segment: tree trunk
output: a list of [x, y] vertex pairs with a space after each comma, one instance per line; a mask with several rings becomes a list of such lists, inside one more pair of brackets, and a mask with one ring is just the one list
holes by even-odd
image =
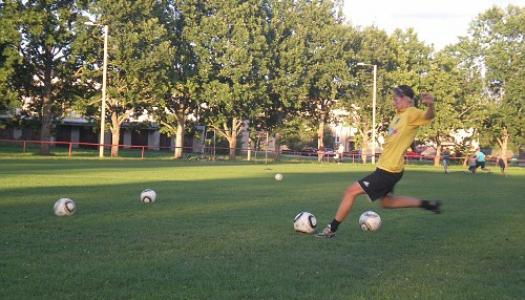
[[236, 151], [237, 137], [236, 130], [234, 129], [232, 129], [232, 135], [230, 139], [229, 140], [229, 160], [233, 160], [232, 161], [236, 160]]
[[184, 139], [185, 125], [185, 118], [183, 114], [177, 114], [176, 117], [177, 121], [176, 138], [174, 155], [174, 159], [181, 159], [183, 156]]
[[118, 157], [119, 151], [120, 130], [120, 129], [118, 126], [117, 128], [113, 129], [111, 129], [112, 135], [111, 158], [112, 157]]
[[501, 137], [502, 138], [497, 140], [501, 150], [501, 157], [505, 163], [506, 167], [507, 165], [507, 155], [508, 141], [509, 135], [508, 137], [508, 132], [506, 128], [503, 128], [501, 136]]
[[232, 161], [236, 160], [236, 152], [237, 140], [238, 130], [239, 126], [237, 118], [234, 117], [232, 121], [231, 131], [231, 135], [229, 140], [229, 160], [233, 160]]
[[118, 157], [119, 150], [120, 134], [120, 123], [118, 119], [118, 116], [116, 112], [112, 112], [111, 117], [112, 124], [111, 131], [112, 134], [111, 157]]
[[434, 167], [438, 167], [440, 166], [441, 154], [441, 146], [438, 142], [436, 148], [436, 153], [434, 159]]
[[470, 152], [466, 152], [465, 155], [465, 156], [463, 160], [463, 164], [462, 162], [463, 167], [466, 167], [468, 163], [470, 154], [468, 153]]
[[324, 147], [324, 130], [325, 124], [323, 120], [321, 121], [320, 121], [317, 134], [318, 134], [318, 143], [317, 145], [318, 149], [321, 149], [321, 147]]
[[248, 143], [247, 156], [247, 161], [251, 161], [252, 147], [252, 141], [249, 137], [248, 139]]
[[40, 140], [43, 142], [40, 146], [40, 154], [45, 155], [50, 155], [50, 144], [49, 144], [51, 136], [52, 115], [51, 108], [51, 104], [48, 96], [45, 96], [43, 100], [41, 123]]
[[362, 162], [363, 164], [367, 163], [368, 142], [368, 137], [366, 133], [366, 131], [364, 135], [363, 133], [361, 136], [362, 137], [361, 152], [361, 156]]
[[281, 143], [281, 135], [280, 133], [276, 133], [274, 136], [274, 161], [280, 161], [281, 153], [280, 149]]
[[42, 102], [41, 127], [40, 136], [40, 140], [43, 142], [40, 146], [40, 154], [45, 155], [50, 155], [50, 146], [49, 144], [51, 136], [51, 127], [53, 119], [52, 110], [51, 88], [52, 82], [52, 73], [51, 66], [47, 66], [44, 72], [44, 88]]
[[232, 121], [231, 128], [227, 123], [223, 123], [221, 129], [221, 126], [217, 126], [212, 124], [211, 127], [215, 129], [220, 135], [227, 139], [229, 146], [229, 160], [236, 160], [236, 151], [238, 132], [242, 125], [242, 122], [239, 122], [235, 116]]

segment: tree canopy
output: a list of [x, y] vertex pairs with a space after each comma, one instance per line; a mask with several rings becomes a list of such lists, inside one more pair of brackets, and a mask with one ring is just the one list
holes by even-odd
[[[96, 123], [100, 120], [103, 53], [102, 25], [109, 26], [109, 56], [106, 110], [111, 133], [112, 155], [117, 157], [121, 126], [144, 115], [161, 126], [163, 132], [176, 136], [175, 158], [182, 158], [185, 128], [193, 122], [206, 125], [228, 141], [230, 159], [235, 159], [241, 129], [269, 131], [274, 137], [277, 154], [281, 138], [307, 128], [317, 133], [317, 148], [324, 145], [327, 124], [334, 122], [334, 109], [342, 109], [348, 113], [346, 118], [337, 120], [357, 129], [356, 145], [360, 145], [364, 160], [370, 147], [377, 147], [380, 140], [371, 141], [371, 131], [376, 130], [381, 134], [393, 113], [390, 90], [396, 85], [409, 84], [418, 93], [428, 91], [435, 93], [437, 114], [432, 126], [420, 131], [419, 138], [433, 144], [438, 149], [437, 162], [441, 145], [462, 129], [467, 129], [486, 146], [498, 146], [503, 154], [508, 148], [521, 149], [525, 142], [524, 97], [525, 63], [525, 8], [516, 6], [490, 8], [474, 19], [467, 36], [439, 51], [419, 39], [413, 28], [389, 33], [377, 27], [356, 27], [345, 21], [341, 13], [341, 1], [329, 0], [308, 1], [244, 0], [209, 1], [199, 0], [81, 1], [0, 1], [0, 110], [19, 108], [24, 114], [15, 117], [37, 119], [41, 124], [41, 140], [50, 140], [54, 126], [73, 109]], [[377, 125], [372, 129], [372, 69], [359, 65], [377, 65]], [[48, 152], [47, 145], [42, 145], [42, 153]], [[303, 137], [311, 134], [295, 134]]]

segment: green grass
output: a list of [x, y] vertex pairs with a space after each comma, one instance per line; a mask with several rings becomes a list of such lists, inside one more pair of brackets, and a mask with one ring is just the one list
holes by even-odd
[[[331, 220], [345, 186], [372, 170], [371, 166], [304, 163], [291, 163], [270, 165], [220, 162], [178, 162], [166, 160], [113, 160], [46, 158], [11, 154], [0, 157], [0, 299], [375, 299], [523, 299], [525, 295], [525, 200], [523, 195], [525, 169], [511, 169], [509, 177], [490, 174], [467, 175], [457, 167], [449, 176], [425, 166], [410, 166], [395, 192], [444, 201], [444, 214], [435, 215], [419, 210], [385, 210], [363, 198], [358, 200], [347, 220], [341, 225], [336, 239], [322, 240], [292, 232], [292, 218], [302, 210], [313, 212], [322, 226]], [[383, 219], [382, 229], [374, 233], [362, 232], [357, 225], [358, 214], [369, 209], [377, 211]], [[52, 205], [59, 197], [70, 197], [76, 201], [79, 210], [74, 216], [61, 218], [53, 216]], [[138, 195], [143, 188], [154, 188], [158, 194], [157, 204], [149, 205], [139, 204]], [[272, 177], [277, 171], [285, 175], [283, 182], [276, 182]]]

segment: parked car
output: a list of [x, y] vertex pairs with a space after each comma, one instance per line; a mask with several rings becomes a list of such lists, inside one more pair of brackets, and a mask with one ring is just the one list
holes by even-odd
[[422, 150], [421, 155], [423, 159], [430, 159], [428, 160], [434, 159], [434, 158], [436, 154], [436, 149], [435, 149], [432, 147], [427, 147], [423, 152]]
[[312, 147], [306, 147], [301, 150], [301, 155], [306, 156], [317, 156], [317, 149]]
[[413, 151], [407, 151], [405, 155], [407, 159], [418, 160], [422, 158], [421, 154]]
[[335, 157], [335, 151], [333, 149], [329, 148], [325, 148], [324, 152], [324, 156], [327, 157]]
[[280, 149], [282, 154], [288, 154], [292, 155], [295, 154], [296, 151], [295, 151], [291, 149], [286, 145], [281, 145]]
[[282, 151], [281, 149], [281, 154], [286, 154], [293, 155], [295, 151], [288, 149], [283, 149]]

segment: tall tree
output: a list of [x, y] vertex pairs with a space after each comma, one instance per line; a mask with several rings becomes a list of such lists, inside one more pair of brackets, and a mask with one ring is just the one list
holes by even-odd
[[161, 72], [156, 72], [154, 95], [158, 96], [154, 98], [158, 107], [156, 112], [162, 126], [162, 130], [176, 137], [175, 145], [174, 158], [178, 159], [182, 158], [184, 149], [184, 137], [188, 115], [195, 114], [199, 103], [197, 95], [199, 84], [198, 70], [200, 66], [197, 54], [194, 50], [194, 46], [200, 32], [200, 24], [207, 12], [205, 2], [201, 0], [188, 0], [186, 1], [163, 1], [160, 12], [160, 21], [167, 31], [166, 37], [170, 44], [171, 51], [169, 56], [165, 57], [164, 67]]
[[[464, 156], [463, 164], [468, 163], [468, 153], [472, 150], [472, 145], [480, 131], [487, 112], [484, 102], [485, 98], [483, 88], [482, 70], [478, 67], [477, 54], [477, 50], [473, 49], [473, 44], [465, 39], [463, 39], [458, 43], [447, 47], [439, 53], [443, 57], [448, 57], [447, 61], [453, 61], [454, 65], [448, 65], [443, 71], [448, 70], [456, 75], [451, 79], [450, 86], [459, 86], [460, 90], [451, 106], [453, 110], [452, 114], [455, 119], [450, 121], [455, 125], [451, 133], [455, 146], [456, 154]], [[443, 81], [444, 85], [432, 87], [428, 90], [434, 91], [443, 88], [447, 89], [447, 83]], [[427, 78], [425, 86], [432, 86], [432, 80]], [[438, 110], [436, 113], [441, 114]], [[437, 61], [434, 58], [433, 62]]]
[[[22, 100], [29, 107], [29, 111], [40, 119], [41, 124], [40, 139], [44, 142], [50, 141], [53, 123], [61, 116], [74, 98], [76, 91], [75, 85], [77, 61], [72, 53], [72, 44], [75, 39], [75, 33], [74, 28], [79, 12], [76, 1], [17, 1], [17, 8], [7, 17], [12, 20], [21, 36], [18, 52], [21, 54], [22, 60], [17, 69], [17, 80], [16, 87]], [[49, 154], [49, 143], [42, 143], [40, 150], [42, 154]]]
[[324, 147], [323, 139], [326, 125], [329, 120], [331, 109], [336, 105], [337, 101], [343, 98], [346, 90], [350, 84], [349, 80], [348, 57], [352, 56], [352, 47], [349, 28], [343, 24], [337, 13], [336, 1], [324, 0], [322, 1], [300, 1], [298, 7], [300, 17], [297, 31], [302, 43], [300, 64], [303, 68], [302, 82], [301, 87], [303, 91], [303, 110], [305, 114], [317, 128], [318, 134], [318, 148]]
[[420, 135], [427, 140], [432, 141], [436, 147], [436, 154], [434, 158], [434, 166], [439, 166], [441, 154], [442, 146], [444, 142], [448, 142], [452, 139], [451, 135], [454, 131], [454, 129], [461, 128], [460, 116], [461, 112], [454, 108], [460, 105], [462, 101], [463, 76], [457, 67], [458, 62], [455, 58], [450, 56], [445, 50], [436, 54], [431, 63], [430, 68], [422, 79], [422, 85], [431, 92], [435, 98], [436, 115], [430, 125], [420, 129]]
[[202, 81], [200, 94], [203, 102], [207, 109], [206, 115], [211, 127], [228, 140], [229, 148], [229, 159], [234, 160], [236, 156], [237, 137], [245, 120], [249, 120], [261, 113], [261, 109], [267, 101], [267, 96], [265, 92], [265, 83], [268, 71], [268, 62], [265, 56], [268, 47], [266, 31], [268, 30], [268, 19], [266, 7], [268, 1], [258, 0], [239, 1], [235, 0], [208, 2], [208, 15], [202, 21], [196, 45], [201, 66], [199, 70], [199, 75]]
[[268, 72], [265, 84], [268, 101], [261, 114], [255, 116], [250, 122], [250, 126], [259, 130], [268, 130], [273, 137], [274, 143], [274, 160], [278, 161], [280, 157], [281, 138], [290, 130], [290, 120], [299, 115], [303, 94], [302, 89], [304, 69], [301, 56], [303, 44], [301, 36], [296, 32], [300, 22], [301, 16], [298, 10], [298, 1], [272, 1], [266, 8], [269, 22], [269, 29], [267, 33], [268, 49], [266, 53], [268, 61]]
[[10, 108], [14, 106], [17, 98], [17, 92], [13, 85], [13, 78], [15, 74], [16, 65], [20, 62], [20, 56], [18, 52], [18, 49], [20, 41], [20, 36], [16, 29], [17, 28], [16, 21], [12, 16], [15, 15], [16, 4], [15, 1], [5, 1], [0, 3], [0, 111], [8, 110]]
[[485, 71], [485, 84], [489, 101], [486, 105], [490, 112], [485, 120], [482, 135], [486, 141], [495, 143], [499, 146], [502, 156], [506, 160], [507, 150], [512, 142], [516, 145], [522, 145], [525, 138], [525, 34], [525, 8], [511, 5], [504, 9], [494, 7], [479, 15], [470, 26], [470, 39], [477, 47], [480, 61]]
[[[422, 80], [430, 68], [431, 59], [431, 55], [433, 51], [432, 47], [426, 44], [418, 38], [417, 33], [411, 28], [404, 30], [396, 29], [390, 37], [391, 41], [391, 49], [394, 53], [393, 68], [387, 73], [390, 84], [386, 85], [390, 87], [394, 85], [406, 84], [412, 87], [417, 94], [428, 89]], [[389, 97], [391, 92], [389, 87], [388, 93]]]
[[[161, 2], [152, 0], [128, 1], [121, 0], [115, 1], [91, 1], [87, 8], [87, 15], [96, 23], [102, 25], [109, 24], [107, 100], [107, 116], [110, 120], [110, 128], [112, 135], [111, 157], [118, 156], [121, 125], [132, 117], [142, 114], [145, 108], [150, 107], [157, 94], [153, 89], [158, 86], [155, 81], [159, 75], [155, 73], [164, 70], [166, 63], [171, 61], [171, 46], [167, 36], [166, 30], [159, 21], [159, 15], [164, 8], [160, 6]], [[81, 31], [78, 44], [82, 47], [81, 56], [86, 58], [80, 73], [85, 80], [90, 82], [94, 81], [99, 82], [102, 75], [103, 44], [100, 40], [92, 37], [101, 36], [100, 28], [85, 26]], [[95, 106], [99, 106], [100, 101], [89, 103]]]
[[[391, 94], [392, 80], [388, 74], [396, 69], [396, 58], [393, 40], [388, 36], [386, 32], [375, 27], [367, 27], [359, 31], [355, 41], [357, 50], [351, 61], [351, 65], [350, 72], [354, 77], [352, 86], [341, 106], [349, 112], [348, 123], [357, 130], [357, 134], [356, 144], [360, 146], [362, 163], [366, 162], [371, 140], [371, 133], [373, 128], [372, 119], [372, 108], [373, 76], [371, 68], [358, 67], [356, 63], [361, 62], [377, 66], [377, 94], [376, 111], [377, 115], [376, 122], [376, 130], [380, 131], [382, 122], [388, 122], [379, 116], [386, 115], [391, 112], [389, 95]], [[372, 141], [372, 145], [376, 145], [376, 141]]]

